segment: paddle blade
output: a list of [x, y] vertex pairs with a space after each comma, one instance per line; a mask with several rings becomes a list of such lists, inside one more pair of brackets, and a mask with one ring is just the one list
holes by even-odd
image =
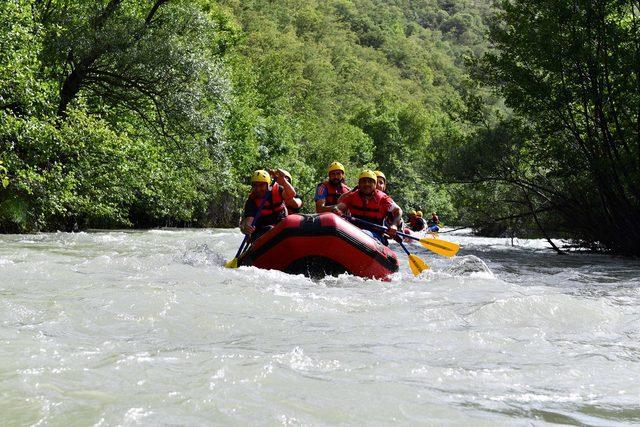
[[228, 261], [225, 265], [226, 268], [237, 268], [238, 266], [238, 260], [239, 259], [235, 258], [230, 261]]
[[451, 257], [455, 255], [459, 251], [460, 247], [458, 244], [435, 238], [423, 238], [419, 240], [422, 246], [429, 250], [433, 252], [447, 257]]
[[418, 276], [422, 271], [429, 269], [429, 267], [422, 259], [415, 255], [411, 254], [409, 256], [409, 265], [411, 270], [414, 275], [414, 276]]

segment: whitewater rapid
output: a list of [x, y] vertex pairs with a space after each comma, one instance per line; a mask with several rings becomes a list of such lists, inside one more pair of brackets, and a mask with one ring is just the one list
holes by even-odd
[[320, 425], [341, 424], [372, 425], [523, 425], [551, 423], [589, 425], [640, 424], [640, 261], [591, 254], [554, 255], [542, 240], [489, 239], [474, 237], [464, 231], [440, 236], [464, 246], [456, 258], [443, 258], [413, 244], [410, 248], [432, 267], [418, 278], [411, 275], [404, 254], [398, 251], [402, 269], [388, 282], [366, 280], [346, 275], [315, 281], [303, 277], [245, 267], [233, 270], [223, 268], [225, 260], [232, 258], [242, 238], [237, 230], [156, 230], [22, 235], [0, 235], [0, 425]]

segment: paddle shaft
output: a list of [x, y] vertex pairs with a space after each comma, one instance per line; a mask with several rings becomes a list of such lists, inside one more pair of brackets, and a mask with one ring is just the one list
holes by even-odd
[[398, 242], [404, 251], [409, 257], [411, 254], [402, 241], [400, 241]]
[[[375, 228], [381, 231], [388, 231], [388, 227], [381, 225], [375, 224], [352, 216], [348, 216], [347, 219], [370, 227]], [[396, 231], [396, 234], [402, 237], [404, 237], [412, 239], [420, 242], [420, 238], [415, 237], [405, 233], [399, 232], [401, 231]]]
[[[421, 238], [412, 236], [412, 235], [400, 232], [396, 232], [397, 235], [419, 242], [422, 246], [431, 251], [443, 256], [450, 257], [455, 256], [460, 248], [458, 244], [435, 238]], [[345, 217], [351, 220], [355, 223], [364, 225], [366, 227], [371, 227], [376, 230], [387, 232], [388, 228], [383, 226], [371, 223], [367, 221], [352, 217]]]
[[[345, 218], [351, 221], [359, 222], [359, 223], [379, 229], [381, 231], [387, 231], [388, 229], [387, 227], [379, 225], [350, 216], [346, 216]], [[403, 242], [399, 241], [400, 245], [407, 255], [411, 256], [411, 254], [405, 246]], [[405, 237], [409, 237], [419, 241], [420, 240], [412, 236], [400, 232], [396, 232], [396, 234]]]
[[420, 258], [417, 255], [411, 254], [402, 241], [403, 240], [399, 240], [398, 242], [408, 257], [409, 266], [414, 276], [418, 276], [422, 272], [430, 267]]

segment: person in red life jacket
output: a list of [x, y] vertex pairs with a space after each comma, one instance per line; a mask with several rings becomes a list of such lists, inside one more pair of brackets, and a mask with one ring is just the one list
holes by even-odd
[[412, 231], [414, 226], [416, 222], [416, 211], [412, 209], [408, 213], [408, 230]]
[[[300, 212], [303, 203], [297, 192], [294, 186], [294, 198], [285, 202], [287, 209], [288, 214], [296, 214]], [[283, 169], [282, 172], [284, 174], [285, 178], [288, 182], [288, 183], [292, 185], [292, 178], [291, 174], [287, 171]], [[274, 171], [270, 171], [270, 175], [271, 173]]]
[[[286, 201], [291, 201], [295, 195], [295, 191], [289, 182], [285, 179], [285, 175], [283, 171], [279, 169], [272, 172], [276, 180], [271, 186], [271, 181], [270, 174], [264, 170], [257, 170], [251, 175], [252, 190], [245, 204], [243, 216], [240, 226], [240, 230], [245, 234], [250, 235], [253, 241], [269, 230], [276, 224], [287, 216]], [[256, 225], [252, 225], [253, 221], [257, 215]], [[257, 211], [261, 205], [260, 212]]]
[[[384, 225], [385, 219], [390, 212], [391, 214], [391, 220], [388, 224], [388, 229], [387, 234], [395, 239], [398, 224], [401, 217], [399, 209], [390, 197], [381, 191], [376, 189], [377, 179], [376, 173], [370, 170], [365, 170], [359, 175], [358, 189], [350, 192], [342, 196], [339, 203], [331, 210], [336, 214], [341, 215], [349, 211], [353, 217], [372, 223], [379, 225]], [[388, 243], [383, 234], [376, 230], [363, 230], [368, 234], [382, 242], [384, 245]]]
[[328, 180], [324, 181], [317, 186], [314, 198], [316, 209], [316, 213], [331, 212], [334, 205], [336, 205], [341, 195], [350, 191], [349, 187], [345, 185], [345, 170], [343, 165], [338, 162], [333, 162], [328, 168]]
[[[376, 189], [386, 193], [386, 189], [387, 185], [386, 177], [383, 172], [377, 170], [373, 172], [376, 174]], [[357, 184], [351, 191], [356, 190], [357, 190], [358, 186]]]
[[[392, 222], [394, 215], [399, 215], [400, 219], [397, 225], [398, 229], [404, 229], [404, 224], [402, 218], [403, 213], [400, 207], [394, 202], [393, 210], [387, 213], [387, 217], [385, 219], [385, 225], [388, 225]], [[386, 194], [387, 192], [387, 181], [386, 177], [383, 172], [377, 170], [373, 172], [376, 174], [376, 189]], [[397, 242], [402, 238], [396, 237]]]
[[426, 223], [424, 219], [423, 219], [421, 215], [419, 217], [418, 212], [414, 211], [416, 210], [412, 210], [408, 212], [409, 220], [409, 228], [410, 230], [415, 232], [424, 230], [426, 227]]
[[431, 217], [428, 221], [427, 219], [428, 232], [436, 233], [440, 230], [439, 229], [440, 220], [436, 212], [432, 212]]

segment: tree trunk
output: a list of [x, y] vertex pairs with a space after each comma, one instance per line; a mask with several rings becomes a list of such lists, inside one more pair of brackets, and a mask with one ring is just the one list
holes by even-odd
[[65, 119], [67, 115], [67, 110], [68, 106], [78, 93], [82, 85], [86, 72], [81, 71], [76, 68], [68, 75], [63, 84], [60, 94], [60, 99], [57, 114], [58, 118]]

